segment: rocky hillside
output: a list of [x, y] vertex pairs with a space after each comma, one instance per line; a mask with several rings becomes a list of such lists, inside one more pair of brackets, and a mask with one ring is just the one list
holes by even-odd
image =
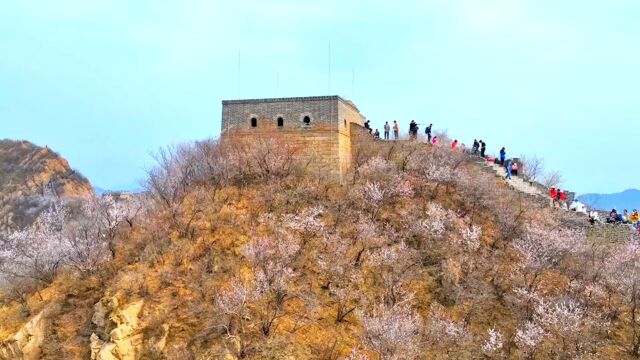
[[[143, 210], [128, 213], [108, 202], [82, 206], [82, 222], [65, 222], [62, 207], [39, 218], [35, 228], [11, 235], [6, 244], [37, 235], [38, 247], [22, 248], [5, 247], [5, 273], [10, 275], [0, 296], [0, 359], [324, 359], [328, 360], [429, 359], [632, 359], [640, 357], [640, 324], [635, 306], [640, 298], [640, 247], [637, 239], [615, 244], [585, 237], [585, 223], [566, 212], [547, 208], [516, 191], [478, 166], [477, 159], [446, 149], [411, 143], [362, 142], [356, 150], [352, 173], [343, 183], [308, 172], [304, 164], [295, 160], [296, 149], [275, 137], [248, 144], [206, 142], [182, 145], [157, 154], [158, 166], [149, 173]], [[31, 259], [42, 259], [42, 248], [48, 248], [45, 264]]]
[[60, 197], [87, 197], [93, 194], [91, 185], [86, 178], [71, 168], [66, 160], [47, 147], [43, 148], [26, 141], [5, 140], [0, 140], [0, 230], [21, 227], [31, 223], [53, 198]]

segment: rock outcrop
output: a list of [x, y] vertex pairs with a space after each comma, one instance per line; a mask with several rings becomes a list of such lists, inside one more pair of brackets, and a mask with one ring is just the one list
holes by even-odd
[[0, 360], [36, 360], [40, 358], [41, 346], [45, 338], [46, 330], [46, 319], [44, 310], [32, 318], [16, 333], [3, 343], [0, 343]]
[[143, 300], [136, 301], [125, 306], [120, 306], [119, 301], [117, 297], [103, 299], [94, 306], [94, 315], [92, 318], [93, 323], [100, 329], [99, 334], [95, 333], [91, 335], [91, 360], [133, 360], [138, 358], [143, 344], [143, 335], [139, 330], [139, 316], [144, 304]]

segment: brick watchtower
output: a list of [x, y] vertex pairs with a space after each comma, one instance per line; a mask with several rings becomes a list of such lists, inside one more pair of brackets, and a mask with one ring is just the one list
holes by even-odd
[[352, 124], [362, 128], [365, 120], [353, 103], [338, 96], [319, 96], [317, 97], [303, 97], [241, 100], [226, 100], [222, 102], [222, 137], [237, 136], [248, 138], [255, 136], [267, 136], [276, 132], [283, 134], [285, 138], [301, 146], [307, 156], [313, 156], [316, 160], [313, 165], [319, 169], [326, 171], [341, 178], [351, 165]]

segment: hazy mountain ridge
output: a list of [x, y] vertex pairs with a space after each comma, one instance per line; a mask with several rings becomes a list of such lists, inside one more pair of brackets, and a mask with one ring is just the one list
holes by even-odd
[[18, 141], [5, 139], [0, 141], [0, 230], [9, 227], [19, 227], [29, 224], [46, 206], [53, 199], [60, 197], [87, 197], [95, 194], [88, 180], [78, 172], [70, 167], [69, 162], [47, 147], [41, 147], [27, 141]]
[[640, 208], [640, 190], [636, 189], [629, 189], [618, 193], [606, 194], [593, 193], [580, 195], [577, 199], [587, 204], [598, 209], [605, 210], [609, 210], [615, 208], [620, 211], [625, 209], [630, 210]]

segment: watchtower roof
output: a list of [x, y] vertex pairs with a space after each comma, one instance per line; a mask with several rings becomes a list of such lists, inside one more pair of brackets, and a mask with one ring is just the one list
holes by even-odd
[[266, 103], [289, 102], [294, 102], [317, 101], [329, 101], [333, 100], [341, 102], [346, 105], [351, 107], [355, 110], [359, 112], [359, 110], [352, 101], [343, 98], [337, 95], [333, 95], [329, 96], [321, 96], [299, 97], [268, 98], [254, 99], [223, 100], [221, 105], [234, 104], [251, 104]]

